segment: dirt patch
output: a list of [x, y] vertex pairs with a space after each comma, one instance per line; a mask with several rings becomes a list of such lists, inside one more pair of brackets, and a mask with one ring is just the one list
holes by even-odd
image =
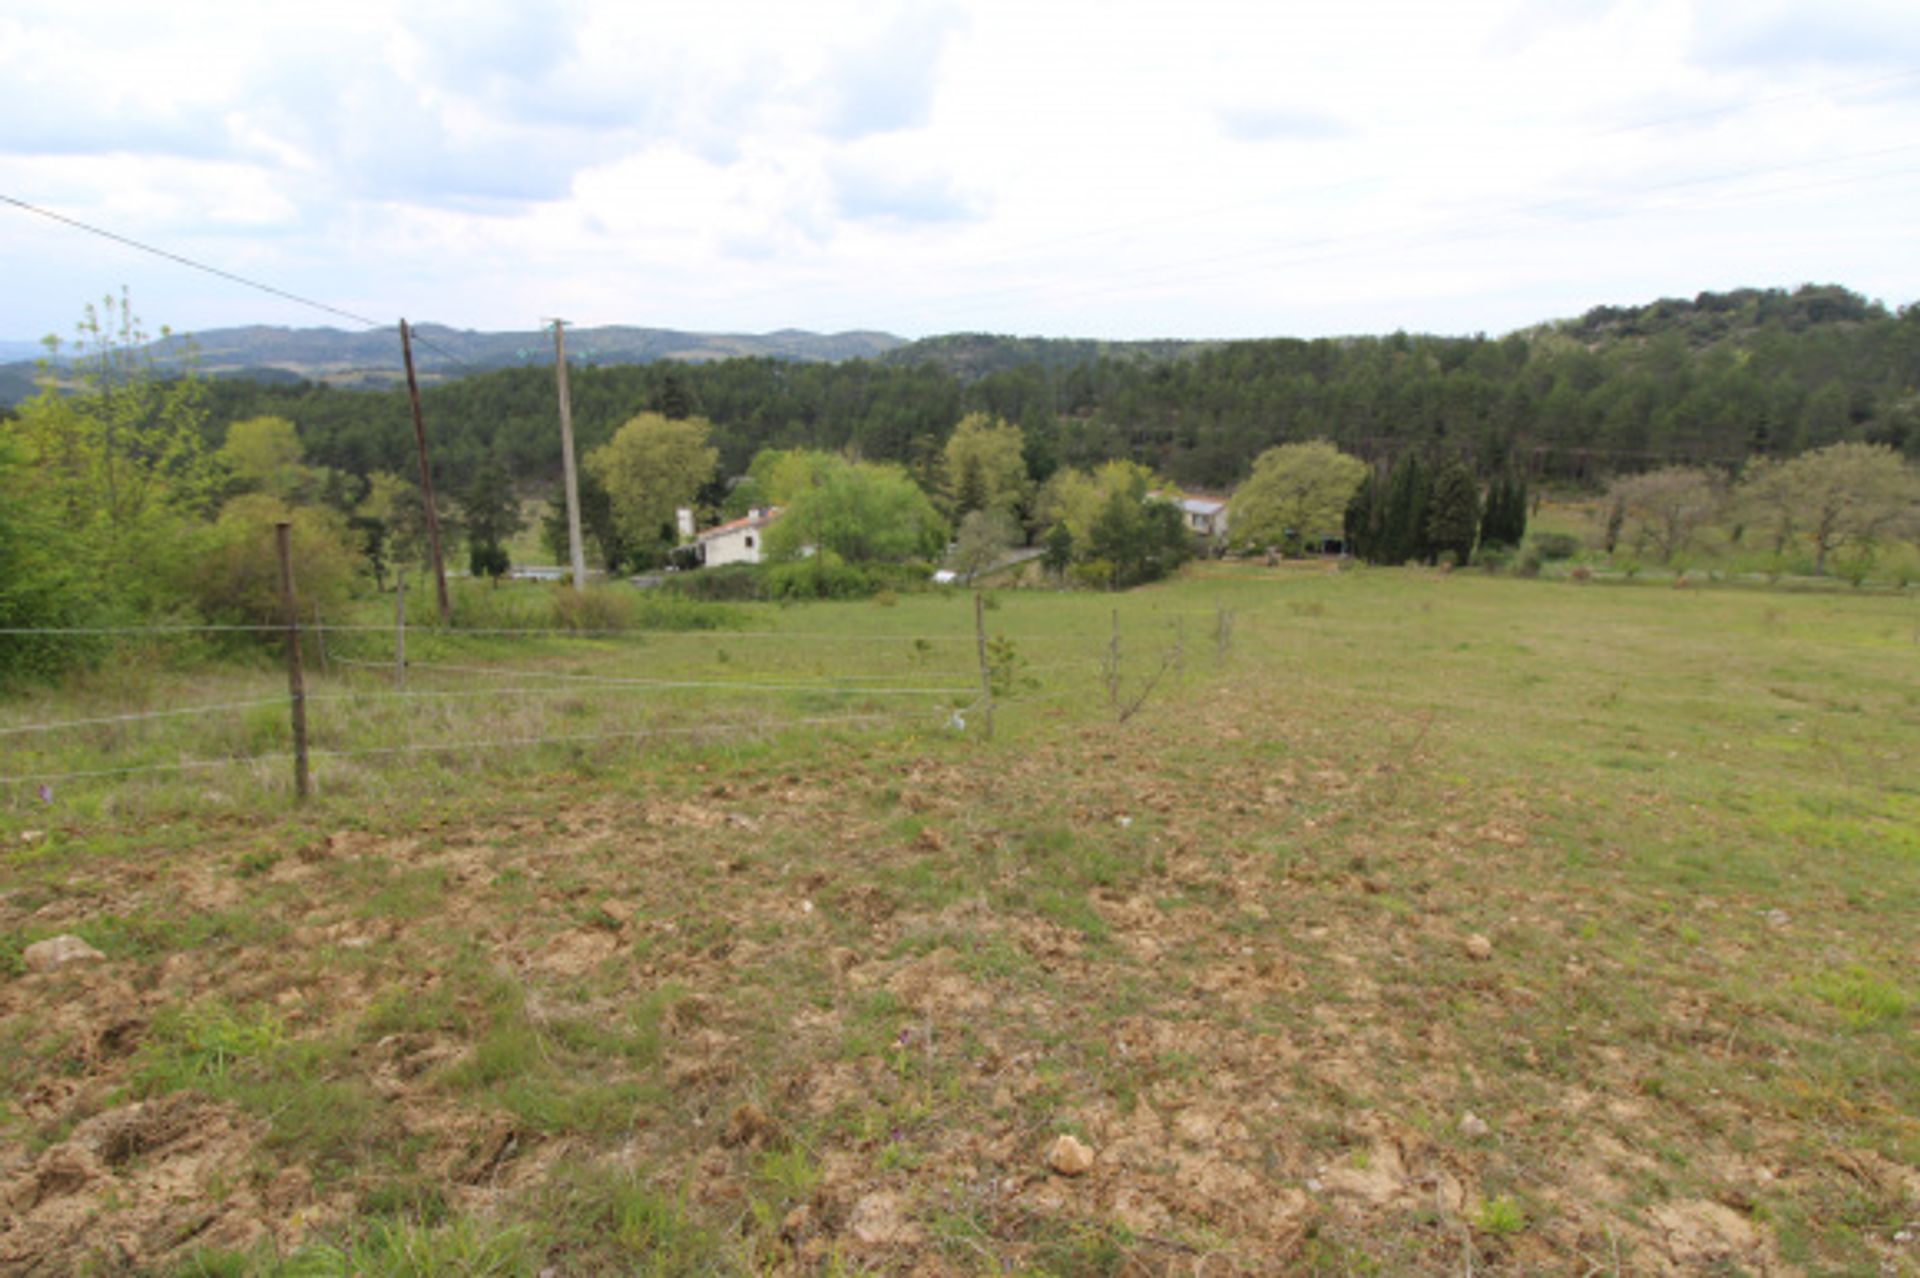
[[[67, 1140], [52, 1146], [0, 1186], [0, 1198], [9, 1208], [0, 1224], [0, 1271], [27, 1274], [70, 1272], [75, 1260], [86, 1255], [106, 1265], [140, 1269], [186, 1245], [241, 1247], [286, 1226], [290, 1192], [283, 1184], [270, 1199], [251, 1183], [248, 1168], [256, 1125], [194, 1096], [178, 1095], [109, 1110], [80, 1124]], [[101, 1202], [112, 1201], [115, 1210], [102, 1216]]]

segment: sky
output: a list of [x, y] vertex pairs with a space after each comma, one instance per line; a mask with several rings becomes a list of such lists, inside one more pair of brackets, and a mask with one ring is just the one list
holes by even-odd
[[[1345, 0], [1016, 0], [463, 3], [9, 2], [0, 12], [0, 194], [385, 324], [398, 317], [476, 329], [534, 329], [545, 318], [715, 331], [880, 329], [908, 337], [960, 331], [1109, 338], [1302, 336], [1378, 332], [1501, 333], [1590, 308], [1734, 287], [1837, 283], [1897, 307], [1920, 296], [1920, 23], [1909, 0]], [[355, 327], [355, 322], [192, 270], [0, 202], [0, 340], [70, 333], [85, 304], [125, 288], [149, 328], [189, 332], [241, 324]]]

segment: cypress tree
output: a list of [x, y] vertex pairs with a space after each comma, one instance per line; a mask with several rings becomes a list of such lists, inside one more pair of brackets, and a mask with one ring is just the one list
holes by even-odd
[[1464, 565], [1470, 561], [1481, 516], [1477, 483], [1458, 457], [1448, 457], [1436, 468], [1433, 478], [1426, 527], [1430, 558], [1436, 559], [1443, 554], [1451, 555], [1454, 563]]
[[1380, 536], [1379, 562], [1396, 565], [1425, 557], [1427, 540], [1425, 529], [1429, 496], [1429, 479], [1416, 453], [1408, 452], [1396, 462], [1390, 475]]
[[1487, 547], [1505, 544], [1507, 509], [1509, 497], [1509, 483], [1505, 472], [1496, 475], [1490, 483], [1486, 494], [1480, 529], [1480, 544]]
[[1370, 562], [1378, 560], [1384, 513], [1384, 480], [1378, 468], [1369, 469], [1366, 480], [1355, 493], [1347, 509], [1343, 523], [1348, 552], [1357, 558]]

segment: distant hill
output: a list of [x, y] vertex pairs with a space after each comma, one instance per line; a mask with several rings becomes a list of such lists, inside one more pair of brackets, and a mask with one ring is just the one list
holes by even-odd
[[1036, 366], [1051, 372], [1109, 359], [1124, 362], [1157, 362], [1192, 355], [1220, 344], [1212, 341], [1166, 339], [1135, 341], [1117, 341], [1009, 336], [974, 333], [936, 336], [901, 345], [880, 356], [882, 362], [899, 365], [929, 364], [967, 381], [1024, 366]]
[[[337, 329], [248, 326], [170, 337], [152, 344], [151, 350], [163, 364], [181, 360], [191, 348], [203, 373], [263, 378], [290, 376], [352, 388], [389, 385], [403, 375], [402, 357], [396, 329], [351, 332]], [[664, 360], [704, 363], [739, 357], [761, 357], [800, 362], [834, 362], [878, 356], [903, 345], [903, 339], [884, 333], [861, 331], [825, 334], [790, 329], [764, 334], [705, 333], [625, 326], [569, 328], [566, 342], [571, 361], [583, 364], [641, 364]], [[415, 368], [425, 380], [438, 380], [475, 371], [551, 362], [552, 337], [545, 331], [483, 332], [422, 323], [414, 327]], [[13, 403], [30, 390], [33, 361], [42, 353], [37, 342], [0, 341], [0, 403]]]
[[1692, 298], [1667, 298], [1637, 306], [1596, 306], [1575, 320], [1560, 321], [1550, 327], [1589, 344], [1610, 340], [1651, 338], [1676, 332], [1698, 347], [1767, 328], [1797, 334], [1818, 326], [1889, 319], [1887, 309], [1839, 285], [1806, 285], [1794, 290], [1744, 288], [1722, 293], [1702, 292]]

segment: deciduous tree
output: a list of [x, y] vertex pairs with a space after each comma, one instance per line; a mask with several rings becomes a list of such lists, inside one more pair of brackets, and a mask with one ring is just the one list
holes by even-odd
[[717, 466], [718, 452], [709, 442], [709, 423], [701, 418], [670, 419], [658, 413], [642, 413], [623, 424], [608, 443], [587, 454], [585, 465], [603, 485], [611, 500], [614, 520], [623, 538], [636, 547], [665, 548], [675, 540], [675, 509], [692, 503]]
[[944, 460], [949, 508], [956, 519], [974, 509], [992, 509], [1014, 517], [1026, 506], [1031, 490], [1024, 450], [1026, 437], [1020, 427], [984, 413], [972, 413], [961, 419], [945, 446]]
[[1794, 535], [1805, 536], [1815, 555], [1814, 572], [1825, 573], [1830, 556], [1843, 549], [1869, 549], [1887, 537], [1920, 531], [1920, 475], [1891, 446], [1842, 442], [1782, 462], [1761, 464], [1751, 468], [1737, 491], [1744, 507], [1763, 512], [1777, 547]]
[[1720, 514], [1726, 495], [1719, 477], [1703, 469], [1691, 467], [1670, 467], [1613, 481], [1609, 491], [1612, 501], [1635, 526], [1637, 539], [1666, 563], [1687, 549], [1701, 528]]
[[896, 561], [937, 554], [946, 542], [946, 525], [928, 499], [900, 466], [853, 462], [825, 454], [826, 462], [818, 469], [814, 483], [793, 494], [779, 518], [767, 528], [766, 547], [771, 559], [792, 559], [808, 547], [832, 553], [849, 562]]
[[1284, 445], [1267, 450], [1256, 459], [1252, 474], [1234, 493], [1229, 506], [1229, 537], [1234, 544], [1247, 550], [1278, 546], [1297, 554], [1308, 539], [1341, 531], [1345, 512], [1356, 491], [1364, 484], [1368, 471], [1365, 463], [1322, 440]]

